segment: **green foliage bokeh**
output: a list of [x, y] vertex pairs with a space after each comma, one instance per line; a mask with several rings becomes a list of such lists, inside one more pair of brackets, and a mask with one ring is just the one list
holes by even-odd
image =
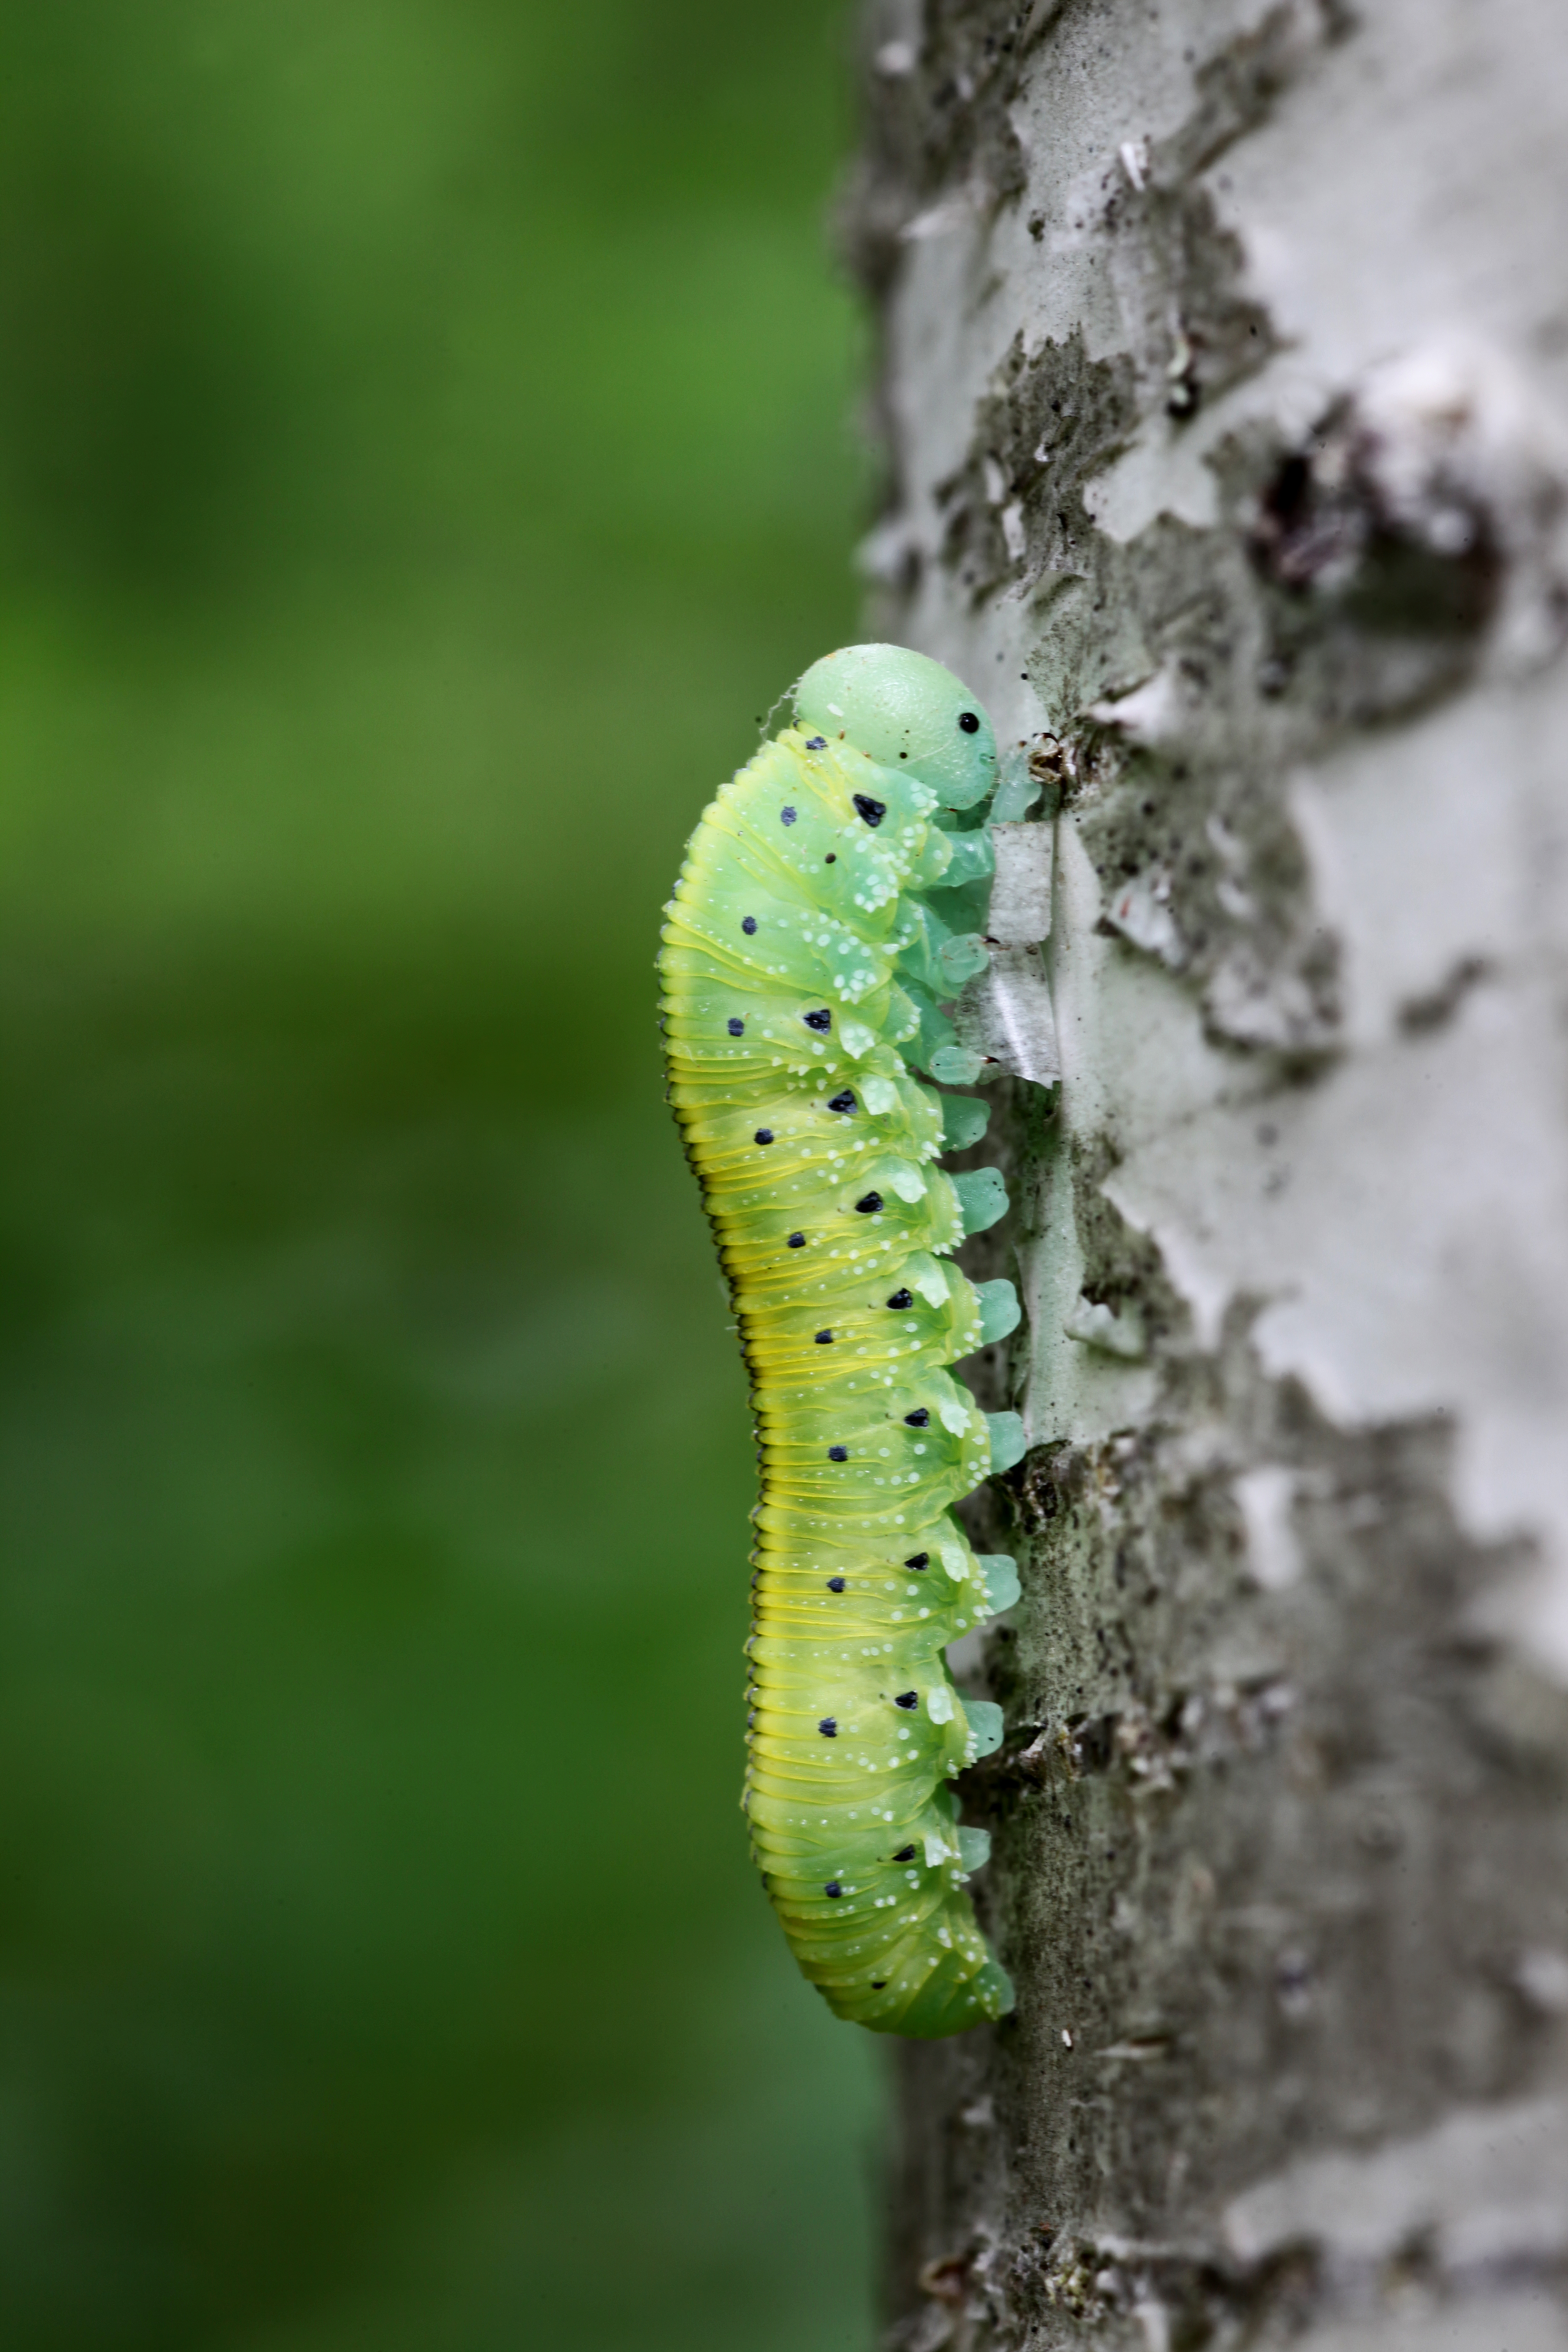
[[737, 1799], [751, 1450], [743, 1389], [706, 1234], [660, 1095], [651, 971], [658, 910], [692, 820], [788, 678], [854, 625], [848, 553], [865, 488], [850, 426], [856, 323], [826, 259], [825, 206], [845, 136], [840, 8], [570, 0], [4, 0], [0, 7], [0, 2296], [6, 2344], [49, 2352], [851, 2352], [863, 2342], [872, 2058], [797, 1979], [748, 1868]]

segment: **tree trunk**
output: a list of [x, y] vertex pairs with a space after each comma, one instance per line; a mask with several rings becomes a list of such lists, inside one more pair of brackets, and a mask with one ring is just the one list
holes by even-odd
[[[848, 236], [879, 309], [890, 503], [868, 544], [873, 627], [954, 666], [1045, 779], [1055, 876], [1034, 927], [1053, 989], [1063, 1082], [995, 1089], [1015, 1213], [975, 1250], [978, 1271], [1018, 1278], [1028, 1321], [983, 1401], [1024, 1412], [1033, 1450], [982, 1502], [986, 1546], [1018, 1553], [1026, 1597], [962, 1669], [1007, 1712], [1003, 1750], [968, 1778], [969, 1814], [997, 1832], [979, 1903], [1020, 1996], [1004, 2025], [900, 2054], [889, 2342], [912, 2352], [1100, 2340], [1152, 2351], [1293, 2335], [1314, 2351], [1562, 2352], [1568, 2245], [1568, 43], [1559, 0], [883, 0], [868, 24], [868, 125]], [[994, 987], [1031, 952], [1014, 933]]]

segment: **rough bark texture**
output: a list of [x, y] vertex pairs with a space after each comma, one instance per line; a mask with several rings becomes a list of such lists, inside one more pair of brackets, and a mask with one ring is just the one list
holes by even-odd
[[1019, 1551], [1026, 1599], [967, 1668], [1007, 1709], [1008, 1738], [967, 1790], [997, 1850], [978, 1894], [1021, 1997], [1005, 2026], [902, 2055], [889, 2341], [911, 2352], [1099, 2340], [1158, 2352], [1222, 2341], [1562, 2352], [1568, 2219], [1568, 34], [1552, 0], [883, 0], [867, 20], [868, 131], [847, 233], [880, 317], [889, 504], [867, 546], [874, 628], [950, 660], [1059, 782], [1048, 939], [1064, 1082], [1053, 1093], [1004, 1080], [997, 1119], [1016, 1205], [980, 1266], [1018, 1275], [1030, 1318], [985, 1402], [1021, 1407], [1034, 1450], [986, 1503], [988, 1543]]

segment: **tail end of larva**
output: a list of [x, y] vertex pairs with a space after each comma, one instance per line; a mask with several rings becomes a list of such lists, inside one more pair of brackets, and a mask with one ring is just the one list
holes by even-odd
[[1016, 1994], [1012, 1979], [997, 1961], [992, 1958], [987, 1963], [977, 1982], [987, 2019], [995, 2020], [1013, 2012], [1016, 2005]]
[[905, 2038], [925, 2040], [942, 2039], [1000, 2019], [1016, 2008], [1016, 1992], [1011, 1979], [994, 1957], [988, 1956], [979, 1970], [965, 1978], [951, 1963], [933, 1970], [913, 2000], [893, 2018], [864, 2020], [875, 2030], [890, 2031]]

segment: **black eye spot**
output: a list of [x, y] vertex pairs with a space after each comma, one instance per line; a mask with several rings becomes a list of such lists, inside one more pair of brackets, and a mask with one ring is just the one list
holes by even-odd
[[829, 1009], [818, 1009], [806, 1012], [802, 1016], [805, 1025], [817, 1033], [826, 1033], [830, 1030], [832, 1016]]
[[856, 1202], [855, 1207], [858, 1213], [873, 1214], [880, 1213], [884, 1205], [882, 1197], [873, 1191]]
[[930, 1557], [929, 1552], [921, 1551], [907, 1558], [903, 1563], [907, 1569], [915, 1571], [920, 1571], [928, 1568]]
[[793, 1249], [804, 1247], [805, 1244], [805, 1237], [804, 1233], [797, 1232], [788, 1236], [787, 1246]]
[[728, 1033], [732, 1036], [739, 1036], [744, 1034], [744, 1021], [739, 1017], [731, 1016], [727, 1023]]
[[890, 1297], [886, 1303], [889, 1309], [899, 1311], [910, 1309], [913, 1304], [912, 1296], [907, 1288], [901, 1288]]
[[843, 1114], [852, 1113], [857, 1108], [857, 1098], [852, 1090], [846, 1089], [828, 1100], [827, 1108], [832, 1112]]
[[881, 1990], [886, 1989], [888, 1980], [870, 1980], [870, 1990]]
[[817, 1727], [821, 1736], [831, 1738], [837, 1736], [837, 1727], [836, 1719], [829, 1717], [820, 1719]]
[[837, 862], [837, 853], [827, 853], [825, 857], [825, 864], [829, 865]]
[[847, 1448], [842, 1445], [835, 1445], [828, 1448], [827, 1458], [831, 1461], [842, 1463], [847, 1460]]
[[809, 751], [816, 751], [826, 748], [826, 739], [819, 735], [816, 735], [806, 740], [805, 748]]
[[754, 1141], [759, 1145], [763, 1146], [770, 1145], [774, 1139], [773, 1130], [764, 1128], [760, 1128], [754, 1133]]
[[815, 1334], [816, 1344], [822, 1345], [831, 1344], [833, 1338], [832, 1329], [823, 1329]]
[[742, 919], [742, 928], [743, 934], [749, 937], [755, 934], [757, 928], [756, 919], [749, 915]]
[[904, 1418], [906, 1424], [913, 1428], [923, 1429], [929, 1425], [930, 1418], [929, 1409], [919, 1408], [908, 1413]]
[[842, 1576], [830, 1578], [826, 1581], [828, 1590], [835, 1592], [842, 1592], [846, 1588], [846, 1580]]
[[916, 1691], [910, 1690], [896, 1696], [894, 1702], [897, 1706], [907, 1711], [916, 1708], [918, 1705], [918, 1695]]
[[781, 812], [781, 823], [786, 827], [793, 826], [796, 821], [797, 812], [793, 806], [785, 805]]
[[981, 722], [979, 717], [972, 711], [965, 711], [959, 714], [957, 724], [964, 733], [973, 734], [979, 731]]
[[872, 829], [879, 827], [886, 813], [886, 803], [864, 794], [858, 793], [853, 796], [854, 807], [868, 827]]
[[897, 1852], [892, 1858], [897, 1862], [904, 1863], [913, 1860], [917, 1850], [913, 1844], [908, 1844]]

